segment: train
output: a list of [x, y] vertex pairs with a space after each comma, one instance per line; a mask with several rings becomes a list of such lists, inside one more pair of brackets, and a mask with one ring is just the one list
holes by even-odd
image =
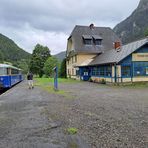
[[23, 80], [22, 70], [18, 68], [11, 65], [5, 64], [0, 64], [0, 88], [3, 89], [11, 88], [11, 87], [20, 82]]

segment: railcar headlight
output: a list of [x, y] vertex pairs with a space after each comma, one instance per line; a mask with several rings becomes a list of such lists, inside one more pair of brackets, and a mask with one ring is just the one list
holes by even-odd
[[3, 81], [3, 78], [0, 78], [1, 81]]

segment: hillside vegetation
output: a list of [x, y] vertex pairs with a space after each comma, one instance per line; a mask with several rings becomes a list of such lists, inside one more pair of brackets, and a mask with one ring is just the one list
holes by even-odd
[[28, 60], [30, 58], [30, 54], [19, 47], [17, 45], [14, 41], [5, 36], [1, 34], [0, 35], [0, 48], [1, 58], [3, 58], [3, 61], [9, 62], [13, 64], [14, 65], [19, 65], [17, 64], [21, 62], [20, 61]]
[[63, 60], [66, 56], [66, 51], [63, 51], [59, 53], [55, 55], [54, 55], [59, 61], [63, 61]]
[[148, 29], [148, 0], [140, 0], [140, 2], [138, 6], [134, 12], [126, 19], [117, 25], [115, 26], [114, 30], [117, 35], [122, 39], [123, 43], [128, 43], [135, 40], [139, 39], [147, 35], [148, 35], [148, 33], [146, 33]]

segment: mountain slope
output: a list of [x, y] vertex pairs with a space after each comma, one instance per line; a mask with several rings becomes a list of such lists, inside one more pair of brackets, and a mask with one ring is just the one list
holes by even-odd
[[126, 19], [117, 25], [115, 26], [114, 30], [117, 35], [122, 39], [123, 43], [127, 43], [138, 39], [142, 37], [144, 37], [144, 33], [145, 31], [148, 27], [148, 0], [140, 0], [140, 2], [138, 6], [134, 12]]
[[4, 61], [10, 62], [15, 63], [13, 62], [20, 61], [22, 59], [28, 59], [30, 56], [30, 54], [19, 47], [13, 42], [15, 41], [13, 41], [7, 37], [1, 34], [0, 35], [0, 51], [3, 55]]
[[59, 61], [63, 61], [63, 60], [66, 56], [66, 52], [64, 51], [59, 53], [55, 55], [54, 55]]

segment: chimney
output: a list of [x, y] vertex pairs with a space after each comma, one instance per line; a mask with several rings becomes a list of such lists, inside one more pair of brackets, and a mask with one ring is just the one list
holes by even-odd
[[114, 42], [114, 49], [118, 51], [120, 51], [121, 47], [121, 42], [117, 41], [118, 42]]
[[92, 29], [94, 29], [94, 24], [92, 24], [94, 23], [90, 24], [89, 28]]

